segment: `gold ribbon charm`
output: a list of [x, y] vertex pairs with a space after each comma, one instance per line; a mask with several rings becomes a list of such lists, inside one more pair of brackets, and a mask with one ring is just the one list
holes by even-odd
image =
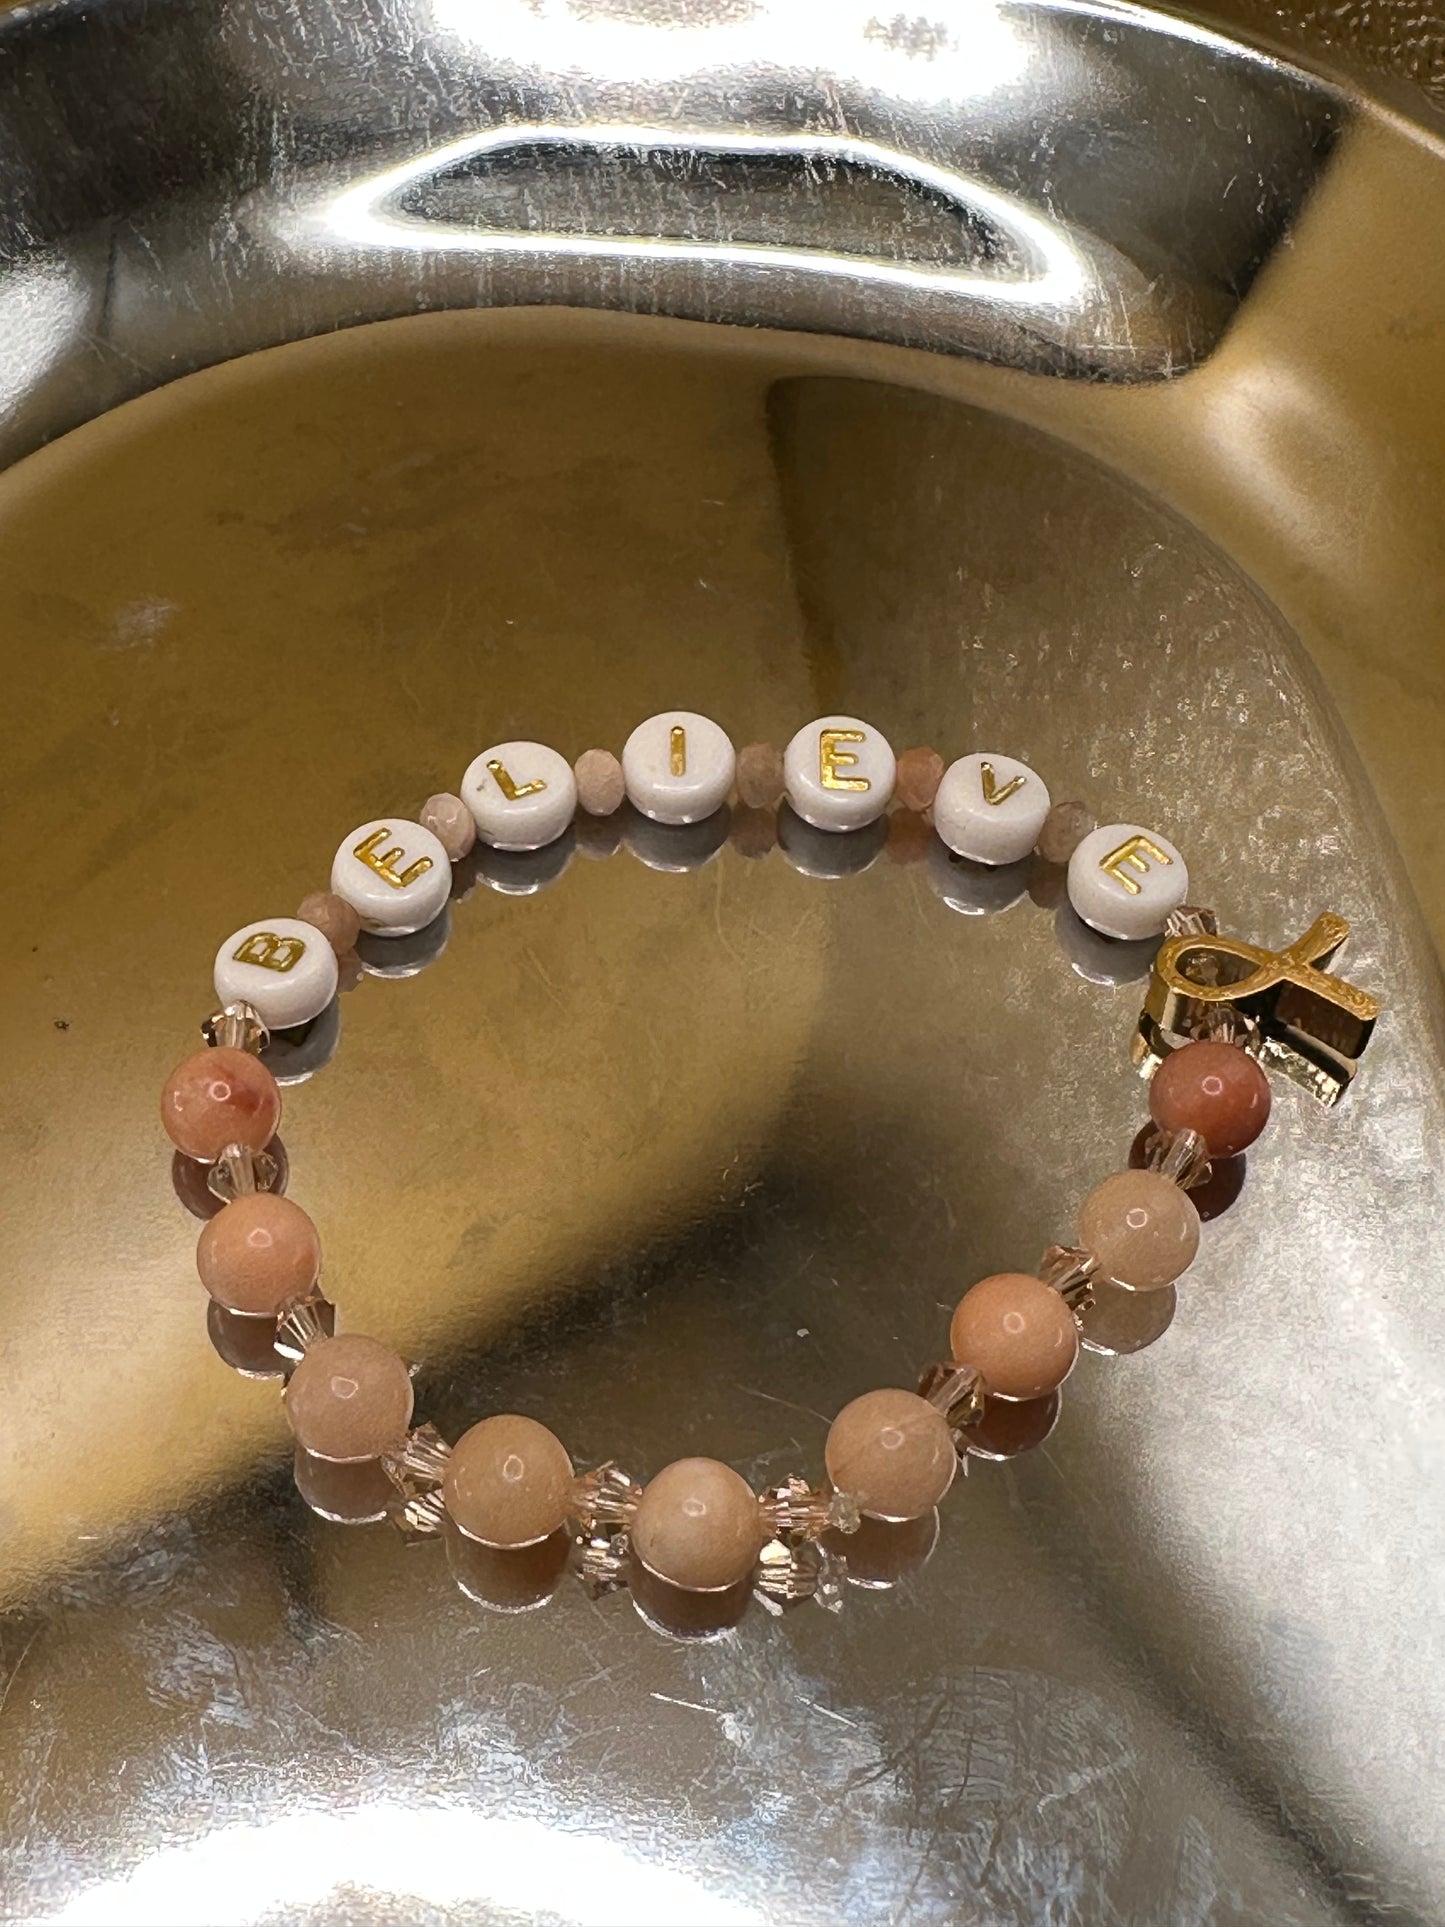
[[1155, 959], [1134, 1053], [1143, 1073], [1150, 1076], [1170, 1050], [1209, 1032], [1227, 1010], [1236, 1011], [1259, 1026], [1259, 1059], [1301, 1083], [1326, 1106], [1338, 1102], [1353, 1077], [1381, 1010], [1378, 999], [1327, 971], [1349, 934], [1349, 924], [1334, 912], [1318, 916], [1304, 935], [1279, 953], [1218, 933], [1211, 913], [1187, 910], [1177, 914], [1187, 928], [1166, 938]]

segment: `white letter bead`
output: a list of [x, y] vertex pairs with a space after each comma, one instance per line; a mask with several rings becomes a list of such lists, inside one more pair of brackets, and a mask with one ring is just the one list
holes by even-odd
[[733, 785], [736, 763], [734, 748], [726, 733], [707, 717], [691, 712], [664, 712], [643, 722], [628, 736], [621, 759], [628, 798], [636, 809], [653, 820], [667, 824], [689, 824], [701, 821], [715, 813], [727, 799]]
[[249, 1002], [269, 1029], [282, 1030], [305, 1024], [325, 1010], [337, 992], [338, 970], [336, 955], [325, 935], [310, 924], [290, 917], [258, 921], [237, 931], [222, 944], [215, 961], [214, 984], [220, 1005]]
[[459, 791], [471, 811], [482, 841], [497, 849], [519, 851], [537, 850], [561, 837], [571, 824], [577, 805], [576, 781], [572, 768], [560, 754], [541, 743], [512, 740], [486, 749], [469, 765]]
[[887, 808], [894, 791], [896, 759], [886, 737], [856, 717], [834, 716], [817, 719], [794, 735], [784, 754], [784, 780], [788, 799], [796, 813], [815, 828], [837, 832], [859, 829], [879, 817]]
[[950, 764], [942, 779], [933, 804], [934, 826], [940, 838], [955, 853], [978, 863], [999, 866], [1019, 861], [1032, 851], [1050, 808], [1050, 795], [1041, 778], [1027, 764], [995, 752], [969, 755]]
[[1129, 824], [1111, 824], [1097, 829], [1084, 838], [1071, 855], [1067, 875], [1068, 896], [1080, 919], [1103, 934], [1125, 940], [1149, 938], [1162, 933], [1168, 916], [1187, 899], [1189, 874], [1180, 852], [1159, 833]]
[[375, 819], [350, 833], [337, 849], [331, 872], [331, 889], [355, 908], [364, 928], [380, 936], [407, 936], [431, 923], [448, 901], [452, 875], [451, 862], [441, 841], [422, 825], [399, 817]]

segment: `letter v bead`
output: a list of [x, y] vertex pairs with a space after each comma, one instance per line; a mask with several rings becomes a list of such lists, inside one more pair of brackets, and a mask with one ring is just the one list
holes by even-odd
[[997, 782], [993, 765], [985, 759], [980, 766], [980, 774], [982, 790], [986, 803], [997, 807], [1023, 787], [1027, 779], [1021, 774], [1016, 775], [1008, 782], [1000, 786]]

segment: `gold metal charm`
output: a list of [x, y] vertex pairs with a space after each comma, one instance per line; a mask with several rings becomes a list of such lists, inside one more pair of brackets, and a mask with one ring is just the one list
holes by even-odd
[[1219, 933], [1211, 912], [1180, 910], [1156, 957], [1133, 1054], [1143, 1074], [1149, 1077], [1171, 1050], [1204, 1034], [1226, 1012], [1234, 1012], [1258, 1025], [1257, 1055], [1266, 1066], [1279, 1069], [1329, 1107], [1337, 1102], [1354, 1076], [1381, 1009], [1378, 999], [1327, 971], [1349, 934], [1349, 923], [1334, 912], [1318, 916], [1302, 937], [1278, 953]]

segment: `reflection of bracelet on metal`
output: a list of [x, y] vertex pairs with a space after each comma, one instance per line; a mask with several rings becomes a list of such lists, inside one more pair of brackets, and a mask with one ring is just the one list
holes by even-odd
[[[1183, 907], [1188, 877], [1181, 855], [1159, 833], [1123, 823], [1096, 830], [1082, 804], [1055, 805], [1032, 768], [1000, 754], [964, 756], [946, 769], [934, 750], [909, 750], [897, 761], [883, 736], [855, 717], [822, 718], [800, 731], [784, 753], [756, 744], [737, 756], [722, 729], [692, 712], [668, 712], [639, 726], [619, 759], [591, 749], [573, 766], [539, 743], [500, 743], [472, 761], [457, 796], [431, 797], [417, 822], [382, 818], [353, 830], [335, 854], [330, 891], [307, 899], [297, 917], [250, 924], [222, 944], [214, 974], [223, 1008], [203, 1026], [210, 1047], [183, 1061], [166, 1084], [161, 1115], [178, 1152], [209, 1168], [208, 1187], [223, 1204], [200, 1233], [197, 1268], [217, 1306], [264, 1324], [291, 1369], [284, 1405], [299, 1447], [315, 1461], [382, 1466], [394, 1490], [391, 1514], [414, 1535], [451, 1529], [487, 1547], [521, 1550], [575, 1525], [581, 1575], [596, 1587], [623, 1583], [632, 1560], [675, 1588], [722, 1593], [751, 1581], [766, 1603], [839, 1599], [840, 1562], [829, 1546], [868, 1519], [904, 1522], [928, 1516], [949, 1490], [960, 1456], [987, 1438], [989, 1411], [1052, 1402], [1045, 1437], [1097, 1292], [1161, 1293], [1183, 1275], [1199, 1248], [1201, 1213], [1189, 1193], [1255, 1140], [1269, 1116], [1272, 1094], [1258, 1058], [1309, 1044], [1312, 1011], [1340, 1078], [1322, 1097], [1338, 1096], [1375, 1019], [1374, 1000], [1322, 972], [1346, 934], [1341, 919], [1327, 919], [1281, 956], [1219, 937], [1212, 915]], [[816, 830], [847, 837], [880, 818], [892, 800], [931, 818], [947, 849], [974, 864], [1067, 863], [1069, 897], [1082, 919], [1111, 938], [1139, 942], [1167, 934], [1135, 1049], [1152, 1082], [1151, 1118], [1128, 1168], [1107, 1178], [1083, 1201], [1075, 1245], [1051, 1247], [1034, 1273], [1002, 1272], [974, 1284], [954, 1309], [948, 1361], [927, 1368], [916, 1391], [888, 1388], [864, 1394], [840, 1411], [826, 1436], [824, 1485], [796, 1477], [759, 1495], [731, 1468], [711, 1459], [680, 1459], [641, 1487], [610, 1463], [578, 1476], [562, 1443], [537, 1421], [510, 1413], [481, 1420], [452, 1447], [429, 1425], [413, 1427], [413, 1387], [405, 1361], [375, 1338], [332, 1330], [315, 1225], [282, 1191], [272, 1146], [282, 1109], [278, 1081], [259, 1059], [271, 1031], [313, 1023], [333, 1001], [340, 966], [366, 930], [379, 937], [411, 936], [442, 913], [452, 872], [480, 837], [494, 849], [533, 850], [566, 835], [579, 809], [596, 819], [630, 804], [652, 821], [680, 827], [710, 819], [734, 793], [748, 810], [787, 805]]]

